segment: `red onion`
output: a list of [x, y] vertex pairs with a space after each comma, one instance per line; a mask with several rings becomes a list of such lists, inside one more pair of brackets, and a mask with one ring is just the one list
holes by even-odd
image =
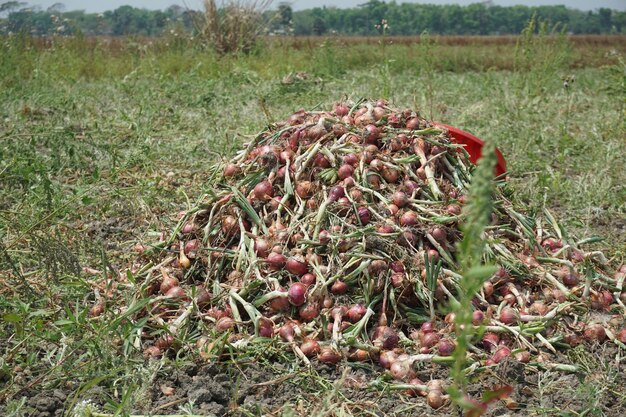
[[385, 225], [381, 225], [377, 228], [377, 232], [380, 233], [385, 234], [389, 234], [394, 232], [394, 229], [392, 225], [388, 224], [383, 224]]
[[366, 361], [370, 359], [370, 355], [368, 351], [361, 349], [356, 349], [352, 348], [349, 353], [348, 355], [348, 359], [352, 361], [357, 361], [362, 362]]
[[336, 280], [332, 285], [330, 289], [331, 293], [335, 294], [336, 295], [340, 295], [344, 294], [349, 290], [348, 285], [344, 282], [340, 280]]
[[326, 230], [321, 230], [318, 236], [319, 242], [323, 244], [326, 244], [330, 242], [330, 233]]
[[489, 332], [484, 334], [482, 342], [484, 348], [489, 351], [492, 351], [498, 346], [500, 339], [497, 333], [493, 333]]
[[600, 342], [604, 341], [607, 337], [606, 332], [603, 326], [599, 324], [595, 323], [591, 323], [586, 326], [584, 332], [584, 336], [587, 341], [592, 342], [596, 341]]
[[519, 362], [523, 363], [527, 363], [530, 361], [531, 357], [530, 352], [526, 351], [521, 351], [515, 354], [515, 359]]
[[382, 161], [379, 159], [375, 158], [369, 164], [372, 169], [376, 171], [380, 171], [384, 166]]
[[160, 288], [160, 292], [163, 294], [167, 294], [171, 288], [180, 286], [179, 285], [179, 280], [176, 278], [169, 275], [165, 273], [163, 273], [163, 280], [161, 281]]
[[323, 137], [324, 135], [328, 133], [324, 126], [322, 125], [317, 124], [317, 125], [312, 126], [307, 130], [306, 134], [308, 138], [314, 141], [316, 141]]
[[316, 281], [316, 277], [315, 275], [310, 273], [306, 273], [300, 278], [300, 282], [301, 282], [306, 285], [309, 286], [315, 283]]
[[253, 193], [256, 198], [260, 200], [268, 200], [272, 198], [274, 194], [273, 187], [271, 183], [267, 179], [257, 184], [253, 189]]
[[186, 293], [182, 287], [178, 286], [174, 286], [169, 289], [165, 295], [166, 297], [174, 299], [182, 299], [186, 298]]
[[279, 159], [282, 163], [286, 163], [288, 161], [292, 161], [295, 155], [294, 151], [290, 149], [286, 149], [279, 154]]
[[285, 256], [279, 253], [273, 251], [266, 256], [266, 261], [271, 269], [274, 270], [278, 270], [282, 269], [285, 265], [287, 260]]
[[400, 173], [395, 169], [387, 167], [383, 167], [381, 172], [382, 176], [388, 184], [389, 183], [395, 183], [398, 181], [400, 177]]
[[626, 328], [624, 328], [618, 333], [617, 337], [617, 341], [618, 340], [622, 343], [626, 344]]
[[518, 322], [520, 317], [517, 311], [509, 307], [505, 307], [501, 310], [500, 315], [500, 321], [505, 324], [513, 324]]
[[324, 154], [320, 153], [317, 153], [313, 161], [313, 165], [316, 167], [325, 168], [329, 168], [331, 165], [330, 161], [328, 160]]
[[373, 260], [370, 264], [368, 268], [368, 272], [373, 276], [376, 276], [383, 272], [387, 271], [388, 269], [387, 264], [384, 260], [378, 259], [377, 260]]
[[397, 359], [392, 363], [390, 368], [390, 372], [394, 379], [401, 381], [414, 378], [416, 374], [412, 368], [412, 362], [406, 359], [404, 360]]
[[417, 130], [419, 127], [419, 120], [416, 116], [415, 118], [408, 119], [406, 123], [406, 128], [410, 130]]
[[398, 213], [399, 209], [395, 204], [390, 204], [385, 208], [387, 209], [387, 213], [385, 213], [392, 217], [394, 216]]
[[330, 189], [328, 197], [331, 202], [335, 202], [339, 200], [340, 198], [345, 197], [345, 191], [343, 187], [339, 186], [335, 186]]
[[239, 225], [237, 219], [231, 215], [223, 216], [221, 223], [221, 227], [222, 231], [225, 235], [230, 236], [234, 235], [239, 232]]
[[400, 191], [397, 191], [392, 194], [391, 200], [397, 207], [402, 208], [408, 204], [409, 200], [408, 196], [404, 192]]
[[191, 239], [185, 243], [184, 249], [184, 253], [188, 255], [192, 255], [192, 257], [195, 257], [195, 253], [197, 252], [200, 247], [200, 240], [198, 239]]
[[412, 193], [419, 190], [419, 185], [417, 182], [410, 180], [405, 180], [403, 184], [409, 194], [414, 194]]
[[460, 206], [456, 204], [451, 204], [447, 206], [446, 210], [448, 213], [449, 214], [453, 216], [457, 216], [461, 214], [462, 211]]
[[400, 273], [404, 273], [405, 271], [405, 267], [402, 261], [396, 260], [398, 261], [393, 261], [389, 264], [390, 268], [393, 272]]
[[349, 322], [354, 323], [358, 322], [366, 313], [367, 312], [367, 308], [361, 304], [356, 304], [350, 308], [346, 313], [346, 317]]
[[[343, 164], [351, 167], [359, 163], [359, 158], [356, 154], [352, 153], [350, 153], [345, 155], [342, 159]], [[340, 177], [341, 179], [341, 174]]]
[[291, 304], [296, 306], [300, 306], [304, 304], [306, 299], [306, 295], [308, 287], [304, 284], [299, 282], [294, 282], [290, 287], [288, 291], [288, 298]]
[[224, 177], [231, 177], [236, 175], [240, 173], [241, 171], [240, 167], [237, 165], [232, 163], [228, 163], [224, 169], [223, 173]]
[[436, 227], [431, 230], [431, 235], [439, 244], [444, 245], [445, 245], [447, 239], [447, 235], [446, 230], [440, 227]]
[[319, 344], [316, 340], [312, 339], [307, 339], [301, 344], [300, 348], [304, 355], [308, 357], [312, 357], [320, 352], [320, 348]]
[[197, 224], [196, 224], [192, 221], [186, 223], [185, 224], [182, 228], [181, 233], [186, 234], [192, 233], [193, 232], [197, 230]]
[[[500, 362], [511, 355], [511, 349], [507, 346], [500, 346], [493, 355], [487, 362], [489, 363], [487, 364], [496, 364]], [[491, 361], [491, 363], [488, 362]]]
[[574, 287], [579, 284], [579, 279], [577, 274], [573, 271], [568, 271], [560, 276], [563, 282], [563, 284], [569, 287]]
[[[290, 308], [290, 303], [288, 297], [279, 296], [271, 299], [268, 304], [271, 311], [275, 312], [284, 311]], [[284, 293], [286, 293], [287, 292], [281, 289], [280, 291]]]
[[371, 215], [368, 208], [363, 206], [359, 207], [358, 207], [357, 211], [359, 220], [361, 225], [366, 225], [370, 222], [371, 218]]
[[310, 321], [316, 319], [319, 315], [320, 311], [319, 302], [308, 302], [300, 307], [298, 311], [299, 316], [302, 320], [306, 321]]
[[336, 116], [341, 117], [348, 115], [350, 109], [349, 108], [349, 107], [342, 103], [339, 103], [334, 106], [334, 114], [335, 112]]
[[456, 346], [454, 342], [449, 339], [442, 339], [438, 344], [438, 351], [440, 356], [451, 356]]
[[401, 215], [400, 220], [400, 225], [405, 226], [412, 226], [416, 225], [418, 221], [418, 217], [416, 213], [410, 210], [407, 210]]
[[354, 188], [350, 190], [349, 194], [352, 199], [357, 202], [361, 201], [363, 198], [363, 192], [356, 188]]
[[334, 135], [336, 138], [340, 138], [348, 132], [347, 128], [342, 124], [336, 123], [332, 125], [332, 131]]
[[340, 166], [337, 172], [338, 177], [340, 180], [344, 180], [347, 178], [352, 177], [354, 173], [354, 169], [351, 165], [345, 164]]
[[[427, 392], [423, 390], [409, 389], [408, 389], [404, 391], [406, 395], [413, 396], [411, 397], [420, 396], [425, 397], [427, 396]], [[424, 385], [422, 381], [418, 378], [414, 378], [409, 381], [409, 384], [414, 385]]]
[[211, 295], [204, 287], [200, 286], [198, 286], [196, 290], [196, 292], [195, 301], [199, 308], [203, 308], [208, 306], [211, 300]]
[[273, 336], [274, 334], [274, 323], [269, 319], [265, 317], [261, 317], [259, 320], [259, 336], [262, 337], [269, 338]]
[[484, 320], [484, 314], [483, 312], [479, 310], [475, 310], [472, 315], [472, 324], [476, 326], [480, 325]]
[[406, 247], [411, 247], [409, 246], [415, 247], [418, 241], [418, 237], [410, 230], [405, 230], [402, 234], [397, 240], [399, 244]]
[[387, 326], [384, 325], [376, 327], [376, 328], [373, 334], [373, 342], [374, 346], [378, 347], [385, 350], [393, 349], [397, 347], [399, 342], [399, 338], [395, 331], [391, 328]]
[[428, 332], [430, 333], [422, 333], [420, 336], [420, 342], [421, 346], [429, 349], [434, 347], [435, 346], [439, 343], [440, 337], [438, 333], [432, 332]]
[[421, 327], [420, 325], [420, 330], [424, 333], [429, 333], [434, 331], [434, 326], [433, 322], [429, 321], [422, 323]]
[[270, 245], [268, 241], [262, 238], [257, 238], [254, 243], [254, 248], [255, 252], [258, 257], [265, 258], [269, 256]]
[[295, 334], [294, 327], [293, 323], [289, 322], [280, 327], [279, 332], [278, 332], [281, 339], [287, 342], [291, 342], [294, 340]]
[[385, 115], [386, 113], [385, 109], [377, 106], [373, 108], [372, 114], [373, 118], [377, 121], [381, 120]]
[[445, 399], [443, 394], [441, 390], [429, 390], [426, 397], [427, 399], [427, 404], [432, 408], [436, 410], [442, 407], [445, 403]]
[[305, 275], [308, 271], [308, 265], [301, 256], [289, 258], [286, 262], [285, 267], [287, 271], [295, 275], [300, 276]]
[[223, 317], [218, 320], [216, 324], [216, 328], [220, 331], [226, 331], [231, 329], [235, 326], [235, 322], [232, 318], [228, 317]]
[[486, 281], [483, 285], [483, 290], [485, 297], [489, 297], [493, 294], [494, 290], [493, 282], [492, 284], [490, 281]]
[[386, 350], [388, 351], [383, 351], [379, 356], [379, 362], [382, 367], [386, 369], [389, 369], [393, 363], [394, 363], [398, 356], [393, 350]]
[[367, 181], [370, 186], [374, 189], [378, 189], [379, 188], [381, 183], [380, 178], [380, 176], [370, 171], [366, 176]]
[[309, 181], [301, 181], [299, 182], [298, 182], [295, 189], [296, 193], [300, 198], [305, 199], [310, 198], [314, 192], [315, 191], [313, 183]]
[[428, 249], [427, 252], [427, 258], [432, 262], [437, 262], [439, 259], [439, 253], [437, 250], [433, 249]]
[[335, 364], [341, 360], [341, 354], [330, 347], [326, 346], [320, 349], [320, 353], [318, 355], [318, 360], [323, 363], [330, 364]]

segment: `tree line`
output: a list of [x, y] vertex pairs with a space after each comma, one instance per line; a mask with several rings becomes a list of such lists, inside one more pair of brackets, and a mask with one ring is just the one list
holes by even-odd
[[[603, 8], [588, 12], [561, 6], [514, 6], [506, 7], [493, 5], [489, 2], [471, 4], [466, 6], [387, 2], [379, 0], [370, 0], [358, 7], [348, 8], [324, 7], [295, 11], [286, 3], [281, 3], [276, 10], [263, 10], [269, 34], [305, 36], [318, 35], [342, 35], [365, 36], [385, 33], [392, 36], [415, 35], [427, 31], [433, 34], [452, 35], [499, 35], [520, 33], [533, 14], [540, 20], [574, 34], [597, 34], [626, 33], [626, 12]], [[121, 36], [125, 35], [158, 36], [170, 33], [194, 33], [202, 23], [203, 15], [201, 11], [187, 9], [175, 5], [163, 10], [149, 10], [126, 6], [102, 13], [86, 13], [82, 11], [65, 11], [63, 4], [58, 3], [44, 10], [30, 7], [26, 3], [15, 1], [0, 3], [0, 33], [26, 33], [38, 36], [57, 34], [72, 34]], [[389, 26], [379, 25], [384, 18]]]

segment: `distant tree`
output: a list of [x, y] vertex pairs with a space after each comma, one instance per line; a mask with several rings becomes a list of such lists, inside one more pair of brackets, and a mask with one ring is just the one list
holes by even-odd
[[278, 9], [279, 23], [283, 26], [288, 26], [291, 24], [293, 17], [293, 11], [291, 7], [288, 3], [282, 2], [278, 5]]
[[0, 6], [0, 15], [5, 14], [3, 13], [9, 14], [23, 7], [28, 3], [16, 1], [6, 1], [8, 2], [1, 3]]
[[57, 2], [47, 8], [46, 11], [49, 13], [63, 13], [66, 9], [65, 5], [63, 3], [59, 2]]

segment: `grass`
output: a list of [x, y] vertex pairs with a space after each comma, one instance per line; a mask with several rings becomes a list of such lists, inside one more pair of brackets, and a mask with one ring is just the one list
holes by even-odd
[[[249, 135], [301, 108], [327, 107], [343, 97], [379, 97], [386, 90], [396, 105], [417, 108], [433, 119], [465, 129], [499, 147], [507, 158], [511, 183], [518, 197], [531, 211], [546, 203], [575, 236], [601, 235], [607, 239], [594, 245], [618, 263], [626, 254], [626, 173], [624, 169], [626, 126], [624, 118], [623, 66], [605, 52], [623, 47], [623, 42], [603, 47], [554, 46], [567, 57], [553, 69], [537, 61], [550, 56], [550, 47], [515, 71], [511, 45], [433, 45], [433, 70], [420, 72], [419, 45], [393, 45], [385, 50], [391, 63], [384, 79], [380, 77], [380, 47], [333, 40], [294, 47], [277, 43], [247, 56], [218, 58], [175, 38], [154, 41], [126, 40], [57, 39], [46, 45], [28, 38], [2, 39], [0, 71], [0, 294], [0, 370], [0, 404], [6, 400], [6, 415], [28, 415], [28, 406], [21, 399], [30, 389], [68, 391], [67, 405], [100, 391], [107, 412], [128, 412], [162, 370], [145, 364], [133, 341], [140, 324], [124, 319], [131, 314], [117, 311], [118, 320], [91, 320], [87, 310], [117, 281], [114, 277], [132, 262], [134, 243], [153, 241], [156, 234], [173, 229], [177, 212], [187, 208], [211, 187], [208, 179], [212, 162], [232, 155]], [[309, 76], [284, 82], [285, 76], [304, 71]], [[564, 89], [563, 77], [575, 75], [575, 83]], [[339, 401], [329, 385], [328, 401]], [[574, 393], [592, 400], [594, 391]], [[180, 367], [186, 363], [181, 357], [169, 366]], [[95, 269], [93, 273], [82, 272], [83, 266]]]

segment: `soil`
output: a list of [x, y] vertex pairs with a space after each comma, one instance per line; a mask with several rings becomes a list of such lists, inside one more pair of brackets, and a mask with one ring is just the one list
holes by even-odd
[[[181, 414], [181, 406], [198, 415], [209, 416], [339, 415], [341, 409], [348, 415], [411, 416], [453, 416], [453, 410], [448, 405], [437, 411], [427, 406], [424, 398], [407, 396], [401, 391], [380, 390], [371, 387], [370, 382], [380, 376], [380, 368], [374, 364], [348, 362], [337, 366], [315, 364], [312, 370], [295, 366], [291, 369], [281, 364], [251, 361], [237, 365], [214, 363], [187, 364], [177, 369], [163, 369], [133, 412], [138, 414], [155, 415]], [[577, 373], [543, 370], [527, 366], [512, 359], [507, 359], [491, 369], [480, 372], [469, 387], [469, 392], [477, 399], [485, 392], [508, 384], [514, 389], [508, 399], [494, 401], [485, 416], [572, 415], [593, 407], [597, 415], [626, 416], [626, 365], [623, 360], [615, 362], [620, 353], [614, 344], [605, 344], [601, 346], [581, 346], [564, 353], [546, 356], [550, 362], [567, 363], [576, 362], [582, 371]], [[25, 415], [32, 417], [54, 417], [63, 415], [70, 393], [56, 389], [51, 391], [33, 390], [21, 393], [27, 397]], [[447, 378], [447, 367], [428, 367], [417, 371], [418, 377], [424, 381], [435, 378]], [[106, 387], [95, 387], [81, 396], [98, 406], [104, 405]], [[5, 415], [5, 410], [0, 403], [0, 415]], [[288, 407], [293, 413], [286, 413]]]

